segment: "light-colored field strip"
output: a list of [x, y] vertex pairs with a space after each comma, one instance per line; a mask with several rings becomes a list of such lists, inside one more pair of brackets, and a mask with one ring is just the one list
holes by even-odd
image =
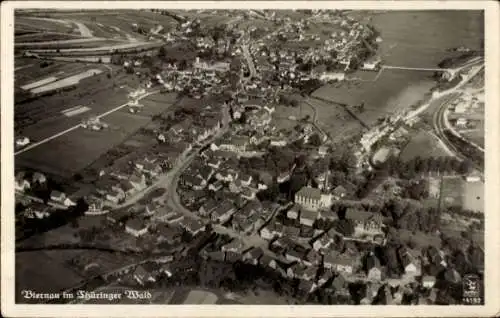
[[28, 65], [24, 65], [17, 67], [16, 67], [14, 71], [19, 71], [19, 70], [33, 66], [35, 65], [33, 64], [26, 64]]
[[99, 69], [91, 69], [80, 73], [54, 82], [49, 83], [49, 84], [34, 88], [30, 91], [34, 94], [41, 93], [52, 90], [69, 86], [78, 84], [81, 80], [98, 74], [102, 73], [103, 71]]
[[63, 111], [62, 110], [62, 114], [66, 116], [66, 117], [70, 117], [78, 115], [86, 112], [92, 109], [86, 106], [77, 106]]
[[[103, 38], [82, 38], [78, 39], [72, 39], [58, 40], [50, 41], [28, 42], [21, 42], [15, 43], [15, 47], [23, 47], [28, 46], [32, 47], [39, 46], [54, 45], [75, 44], [81, 43], [96, 42], [100, 42], [109, 41], [109, 39]], [[100, 43], [95, 43], [98, 44]]]
[[25, 90], [29, 90], [57, 81], [58, 79], [58, 78], [53, 76], [51, 77], [45, 78], [35, 82], [22, 86], [21, 85], [21, 89]]
[[72, 107], [64, 110], [60, 112], [64, 114], [65, 113], [72, 111], [81, 107], [82, 107], [81, 105], [77, 105], [77, 106]]

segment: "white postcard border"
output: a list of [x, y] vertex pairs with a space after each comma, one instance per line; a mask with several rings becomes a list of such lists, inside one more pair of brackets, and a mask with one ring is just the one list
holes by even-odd
[[[221, 2], [209, 1], [180, 1], [172, 2], [140, 1], [7, 1], [2, 3], [1, 12], [1, 72], [2, 78], [1, 103], [1, 146], [1, 179], [3, 186], [1, 196], [1, 252], [2, 256], [1, 269], [1, 295], [2, 315], [9, 317], [99, 317], [104, 316], [123, 317], [132, 316], [155, 317], [163, 316], [176, 317], [317, 317], [339, 316], [369, 317], [374, 316], [397, 317], [459, 316], [463, 317], [482, 316], [495, 316], [500, 313], [499, 270], [499, 240], [500, 220], [499, 216], [500, 170], [499, 152], [500, 138], [499, 133], [500, 113], [498, 105], [499, 99], [499, 5], [493, 1], [300, 1], [225, 1]], [[14, 183], [13, 128], [13, 80], [14, 76], [13, 37], [13, 10], [18, 8], [71, 9], [79, 8], [92, 9], [109, 9], [110, 7], [118, 9], [144, 8], [237, 9], [241, 8], [296, 9], [333, 8], [340, 9], [414, 10], [458, 9], [485, 10], [485, 35], [486, 139], [486, 170], [485, 205], [488, 213], [485, 217], [485, 278], [485, 306], [479, 306], [306, 306], [180, 305], [18, 305], [14, 303], [14, 225], [12, 211], [14, 211], [14, 188], [10, 185]]]

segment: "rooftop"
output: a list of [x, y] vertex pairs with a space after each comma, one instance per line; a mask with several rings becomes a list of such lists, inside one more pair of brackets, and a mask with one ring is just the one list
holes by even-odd
[[302, 187], [295, 195], [296, 197], [299, 196], [308, 198], [316, 200], [320, 200], [321, 198], [321, 190], [316, 188], [308, 187]]

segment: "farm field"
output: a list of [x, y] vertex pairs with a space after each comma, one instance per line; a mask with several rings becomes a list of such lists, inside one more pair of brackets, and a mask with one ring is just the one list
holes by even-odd
[[335, 140], [337, 139], [341, 139], [356, 135], [362, 131], [363, 127], [359, 121], [355, 119], [342, 107], [338, 105], [328, 103], [311, 98], [309, 100], [316, 110], [316, 120], [318, 125]]
[[20, 302], [29, 303], [29, 299], [20, 298], [22, 290], [32, 290], [45, 293], [55, 292], [59, 292], [64, 289], [78, 284], [83, 278], [81, 275], [64, 264], [64, 259], [69, 259], [78, 255], [82, 251], [57, 251], [53, 252], [45, 251], [35, 251], [31, 252], [16, 253], [15, 257], [16, 269], [15, 289], [16, 291], [16, 302]]
[[103, 131], [92, 131], [81, 128], [77, 129], [21, 154], [16, 157], [16, 163], [21, 167], [30, 168], [52, 174], [69, 177], [89, 165], [105, 152], [121, 143], [130, 135], [149, 122], [149, 118], [119, 112], [115, 112], [106, 117], [103, 121], [109, 124], [110, 127]]
[[61, 41], [75, 39], [81, 39], [80, 35], [68, 33], [46, 32], [42, 33], [38, 33], [19, 35], [15, 36], [14, 40], [16, 45], [22, 43], [29, 43], [29, 42], [33, 43], [49, 41]]
[[400, 154], [400, 160], [408, 161], [418, 156], [423, 158], [428, 157], [436, 157], [447, 156], [449, 155], [440, 143], [438, 138], [434, 135], [426, 131], [421, 130], [417, 134], [412, 137], [410, 141], [402, 150]]
[[460, 177], [447, 177], [442, 180], [441, 199], [441, 203], [442, 207], [453, 206], [462, 206], [464, 203], [464, 188], [465, 184], [464, 180]]
[[50, 91], [59, 89], [70, 86], [79, 84], [81, 80], [91, 77], [95, 76], [103, 72], [101, 69], [93, 68], [68, 77], [62, 78], [56, 81], [54, 81], [45, 85], [37, 86], [29, 91], [34, 94], [44, 93]]
[[465, 182], [464, 185], [463, 202], [464, 208], [469, 210], [476, 211], [484, 213], [484, 182]]
[[28, 65], [33, 65], [28, 68], [25, 68], [15, 72], [15, 85], [17, 86], [30, 84], [30, 83], [49, 77], [54, 76], [58, 77], [69, 76], [82, 70], [86, 68], [95, 67], [95, 65], [90, 65], [86, 63], [74, 63], [62, 62], [58, 61], [48, 65], [49, 66], [42, 67], [40, 61], [33, 59]]
[[[157, 94], [149, 96], [138, 103], [143, 105], [139, 114], [140, 116], [144, 116], [148, 117], [156, 115], [164, 111], [176, 102], [176, 98], [177, 94], [175, 93], [171, 93], [167, 94]], [[128, 108], [125, 108], [120, 111], [124, 111], [128, 112]]]
[[484, 133], [484, 129], [479, 129], [475, 131], [461, 132], [460, 134], [465, 138], [478, 145], [483, 148], [485, 147], [485, 140]]
[[368, 126], [374, 125], [380, 116], [392, 114], [396, 112], [405, 110], [422, 99], [424, 94], [428, 92], [433, 85], [432, 72], [425, 72], [398, 70], [383, 70], [381, 74], [377, 77], [376, 81], [348, 82], [342, 82], [326, 85], [315, 91], [311, 96], [322, 98], [345, 105], [354, 106], [365, 103], [365, 111], [357, 114]]
[[124, 42], [119, 40], [114, 39], [100, 38], [80, 38], [78, 39], [70, 39], [56, 40], [44, 42], [24, 42], [15, 44], [15, 49], [30, 49], [30, 51], [36, 52], [40, 50], [45, 50], [50, 49], [57, 50], [59, 49], [63, 53], [65, 49], [88, 48], [98, 48], [102, 46], [117, 45]]
[[80, 35], [80, 34], [76, 25], [65, 21], [47, 18], [42, 18], [36, 17], [15, 15], [15, 21], [16, 29], [23, 29], [37, 31], [53, 32], [64, 33], [71, 33], [75, 34]]
[[[38, 98], [34, 100], [28, 100], [23, 102], [16, 101], [16, 107], [15, 114], [17, 130], [25, 130], [25, 133], [34, 140], [40, 140], [66, 129], [75, 124], [75, 122], [68, 123], [67, 118], [62, 116], [62, 112], [76, 106], [82, 106], [89, 107], [91, 115], [98, 115], [104, 112], [127, 102], [127, 94], [130, 92], [125, 88], [120, 88], [119, 84], [129, 84], [134, 88], [137, 82], [136, 78], [128, 76], [123, 73], [115, 74], [110, 80], [104, 72], [91, 79], [83, 80], [80, 85], [76, 86], [76, 89]], [[76, 116], [71, 118], [78, 117], [77, 122], [83, 118]]]
[[164, 25], [165, 30], [175, 26], [177, 23], [174, 19], [163, 15], [145, 11], [137, 12], [126, 10], [111, 10], [109, 11], [103, 11], [98, 14], [87, 15], [76, 13], [59, 13], [52, 15], [55, 17], [84, 23], [88, 27], [94, 32], [94, 36], [111, 37], [111, 38], [118, 37], [126, 39], [132, 37], [138, 39], [144, 39], [145, 37], [136, 32], [133, 27], [132, 24], [136, 23], [138, 25], [149, 29], [154, 27], [158, 24]]

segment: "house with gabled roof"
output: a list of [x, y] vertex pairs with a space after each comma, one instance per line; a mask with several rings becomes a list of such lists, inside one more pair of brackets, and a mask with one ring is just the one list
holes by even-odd
[[259, 261], [260, 259], [263, 255], [264, 254], [262, 249], [259, 247], [256, 248], [254, 247], [244, 253], [242, 258], [243, 260], [244, 261], [249, 263], [253, 265], [255, 265], [259, 264]]
[[304, 253], [295, 248], [289, 248], [285, 253], [285, 257], [289, 262], [293, 262], [298, 261], [296, 262], [301, 262], [303, 261]]
[[247, 174], [243, 174], [245, 173], [241, 174], [240, 173], [239, 179], [241, 182], [243, 186], [249, 186], [252, 181], [252, 176]]
[[413, 276], [413, 277], [421, 275], [420, 261], [413, 256], [409, 250], [405, 247], [401, 247], [398, 251], [398, 255], [401, 263], [401, 265], [404, 270], [406, 276]]
[[260, 230], [260, 236], [266, 240], [272, 240], [274, 237], [283, 235], [283, 226], [281, 223], [277, 222], [272, 223], [272, 222], [270, 223]]
[[365, 261], [365, 267], [367, 275], [367, 279], [375, 281], [381, 281], [382, 277], [382, 273], [380, 261], [375, 255], [374, 253], [370, 252]]
[[126, 232], [133, 235], [133, 236], [138, 237], [145, 235], [148, 231], [148, 225], [142, 220], [138, 218], [132, 218], [126, 222], [125, 229]]
[[424, 288], [429, 288], [427, 289], [433, 288], [436, 282], [436, 277], [431, 275], [425, 275], [421, 277], [421, 283]]
[[317, 288], [318, 287], [313, 281], [309, 280], [301, 280], [298, 287], [298, 293], [303, 297], [304, 297], [314, 292]]
[[228, 200], [224, 200], [217, 208], [212, 211], [211, 217], [212, 221], [217, 222], [222, 224], [228, 221], [232, 215], [236, 212], [236, 208], [232, 202]]
[[256, 193], [251, 189], [247, 187], [243, 187], [240, 194], [242, 198], [243, 198], [250, 201], [254, 200], [256, 197]]
[[42, 203], [38, 202], [32, 202], [31, 204], [27, 206], [23, 213], [26, 218], [30, 218], [32, 219], [36, 218], [40, 219], [51, 216], [50, 215], [50, 211], [48, 206]]
[[353, 220], [355, 225], [355, 232], [354, 236], [369, 235], [373, 236], [378, 235], [384, 235], [383, 228], [384, 227], [383, 220], [383, 216], [379, 213], [374, 213], [363, 211], [353, 208], [348, 208], [346, 211], [345, 218]]
[[185, 228], [187, 232], [188, 232], [192, 235], [196, 235], [201, 232], [205, 231], [206, 227], [206, 226], [201, 220], [190, 218], [184, 218], [178, 223]]
[[344, 254], [339, 254], [336, 252], [332, 251], [324, 256], [324, 267], [332, 269], [336, 271], [348, 274], [352, 274], [354, 270], [354, 265], [355, 261], [350, 255]]
[[129, 180], [130, 184], [138, 191], [142, 191], [143, 190], [147, 187], [146, 182], [146, 176], [145, 178], [144, 174], [138, 173], [134, 173], [130, 176]]
[[300, 224], [311, 227], [315, 224], [314, 223], [318, 217], [318, 211], [306, 209], [301, 209], [300, 218]]
[[217, 172], [215, 176], [216, 179], [219, 180], [227, 182], [232, 182], [238, 179], [238, 172], [232, 169], [228, 168], [229, 169], [223, 169]]
[[209, 184], [208, 189], [215, 192], [222, 190], [224, 187], [224, 183], [220, 180], [216, 180], [216, 181]]
[[222, 246], [221, 249], [224, 252], [232, 252], [242, 254], [247, 251], [248, 251], [248, 247], [246, 246], [244, 242], [238, 239], [233, 239], [232, 241]]
[[207, 165], [212, 168], [215, 169], [219, 169], [221, 165], [222, 161], [220, 158], [212, 157], [214, 158], [210, 158], [207, 162]]
[[296, 262], [287, 268], [287, 277], [292, 278], [298, 278], [302, 276], [307, 267], [303, 264], [299, 262]]
[[341, 185], [340, 185], [336, 187], [335, 187], [332, 192], [333, 198], [337, 200], [343, 199], [347, 194], [347, 190]]
[[199, 214], [204, 217], [208, 216], [219, 206], [219, 202], [213, 199], [210, 199], [204, 203], [199, 209]]
[[197, 176], [206, 182], [213, 176], [214, 172], [214, 171], [211, 167], [207, 166], [202, 166], [198, 171]]
[[310, 250], [309, 250], [303, 259], [304, 264], [305, 264], [309, 266], [319, 266], [322, 260], [322, 256], [318, 252], [313, 249], [312, 249]]
[[139, 265], [135, 270], [133, 276], [136, 281], [141, 285], [144, 285], [149, 282], [156, 282], [156, 280], [154, 276], [145, 269], [143, 265]]
[[32, 178], [32, 182], [35, 183], [43, 184], [44, 183], [48, 180], [47, 179], [45, 175], [39, 172], [34, 172]]
[[25, 178], [25, 174], [24, 172], [20, 172], [16, 175], [15, 180], [15, 191], [22, 192], [26, 191], [25, 190], [30, 188], [31, 186], [30, 182], [26, 179]]
[[314, 250], [319, 252], [320, 251], [329, 248], [334, 242], [333, 238], [326, 233], [325, 234], [318, 237], [313, 243], [313, 248]]
[[64, 192], [53, 190], [50, 195], [50, 200], [53, 201], [48, 203], [51, 205], [61, 205], [66, 208], [72, 206], [76, 206], [76, 203], [68, 197], [66, 195]]
[[299, 205], [293, 205], [292, 208], [287, 211], [287, 218], [294, 220], [297, 220], [299, 217], [300, 213], [300, 209]]

